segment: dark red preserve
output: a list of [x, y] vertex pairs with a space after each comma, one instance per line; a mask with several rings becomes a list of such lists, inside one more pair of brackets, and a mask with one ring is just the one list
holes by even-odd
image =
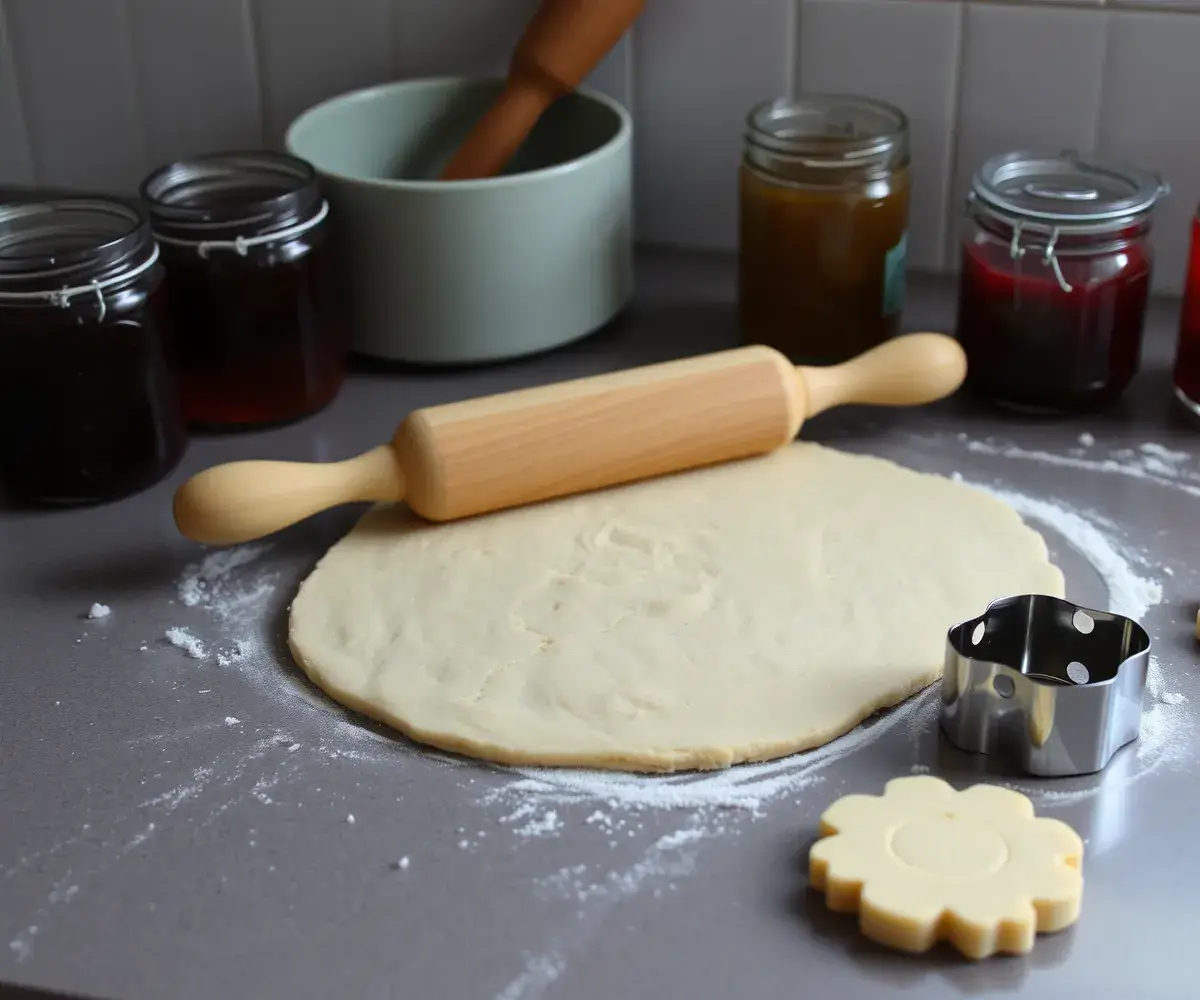
[[1195, 415], [1200, 416], [1200, 211], [1191, 223], [1191, 238], [1174, 374], [1175, 393], [1180, 402]]
[[57, 197], [44, 200], [27, 199], [0, 207], [0, 480], [9, 498], [31, 505], [73, 505], [103, 502], [137, 492], [159, 481], [176, 466], [187, 447], [173, 376], [165, 353], [166, 319], [162, 270], [146, 214], [134, 205], [108, 198]]
[[325, 222], [328, 211], [311, 165], [291, 156], [265, 152], [219, 154], [171, 164], [154, 172], [142, 185], [167, 274], [167, 294], [179, 361], [184, 411], [187, 421], [198, 428], [229, 428], [282, 424], [316, 412], [334, 399], [343, 381], [347, 348], [345, 326], [335, 304]]
[[1167, 189], [1157, 177], [1129, 168], [1116, 168], [1083, 161], [1073, 154], [1010, 153], [988, 160], [974, 178], [962, 248], [957, 335], [968, 357], [967, 385], [979, 395], [1009, 407], [1040, 412], [1073, 412], [1101, 406], [1120, 396], [1137, 371], [1152, 273], [1152, 253], [1148, 241], [1151, 209]]

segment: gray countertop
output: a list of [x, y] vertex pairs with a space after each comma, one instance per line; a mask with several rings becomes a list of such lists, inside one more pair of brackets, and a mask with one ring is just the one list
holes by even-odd
[[[1030, 957], [966, 964], [944, 950], [920, 959], [892, 955], [858, 938], [852, 918], [831, 916], [805, 889], [805, 857], [823, 807], [848, 791], [879, 792], [886, 778], [928, 769], [962, 785], [981, 777], [986, 761], [956, 752], [939, 739], [930, 692], [825, 749], [784, 763], [671, 785], [584, 776], [538, 779], [421, 751], [337, 710], [297, 674], [282, 643], [287, 605], [300, 579], [358, 512], [338, 510], [280, 535], [264, 550], [241, 550], [189, 569], [204, 553], [174, 533], [170, 493], [188, 473], [242, 456], [334, 460], [377, 444], [412, 407], [721, 348], [735, 342], [732, 260], [659, 251], [640, 256], [638, 301], [609, 331], [547, 356], [468, 372], [359, 371], [328, 411], [288, 429], [195, 441], [177, 474], [146, 494], [98, 509], [47, 513], [0, 511], [0, 733], [0, 980], [112, 998], [441, 998], [467, 1000], [837, 997], [1074, 996], [1119, 1000], [1194, 996], [1200, 862], [1193, 628], [1200, 580], [1200, 435], [1172, 415], [1169, 372], [1177, 304], [1154, 305], [1142, 373], [1117, 411], [1064, 422], [1009, 417], [960, 399], [912, 412], [840, 411], [809, 423], [806, 437], [1008, 490], [1046, 536], [1078, 602], [1129, 604], [1156, 602], [1144, 616], [1162, 677], [1148, 701], [1142, 738], [1098, 777], [1044, 781], [992, 774], [1031, 794], [1040, 812], [1071, 822], [1086, 840], [1084, 916], [1073, 930], [1040, 940]], [[953, 284], [931, 278], [912, 282], [909, 328], [950, 328]], [[207, 655], [194, 659], [163, 637], [178, 626], [203, 642]], [[109, 618], [87, 619], [93, 601], [111, 606]]]

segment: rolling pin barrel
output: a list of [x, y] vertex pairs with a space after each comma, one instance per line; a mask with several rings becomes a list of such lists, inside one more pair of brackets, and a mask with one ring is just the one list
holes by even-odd
[[794, 366], [774, 349], [758, 346], [419, 410], [402, 424], [393, 442], [407, 479], [406, 500], [415, 511], [430, 520], [444, 521], [768, 452], [793, 439], [803, 418], [802, 394]]
[[896, 338], [843, 365], [795, 369], [783, 355], [766, 346], [754, 346], [418, 410], [401, 423], [392, 442], [340, 463], [236, 462], [202, 471], [179, 488], [174, 505], [176, 524], [186, 537], [212, 544], [234, 544], [262, 537], [327, 508], [355, 501], [395, 502], [403, 500], [428, 520], [444, 521], [770, 452], [791, 442], [805, 418], [846, 402], [899, 406], [926, 403], [953, 393], [965, 377], [965, 356], [955, 340], [940, 334], [922, 333]]

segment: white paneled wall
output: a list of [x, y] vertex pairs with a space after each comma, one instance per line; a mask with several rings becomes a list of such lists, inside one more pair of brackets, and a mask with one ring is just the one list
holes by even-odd
[[[891, 100], [906, 109], [913, 122], [914, 192], [910, 259], [916, 266], [953, 269], [961, 202], [972, 171], [989, 154], [1018, 146], [1091, 149], [1165, 173], [1175, 191], [1158, 216], [1159, 285], [1169, 291], [1181, 285], [1189, 222], [1200, 193], [1200, 0], [649, 0], [641, 22], [588, 81], [631, 107], [636, 121], [637, 222], [644, 241], [728, 250], [736, 246], [736, 176], [744, 114], [758, 100], [799, 91], [852, 91]], [[207, 150], [279, 144], [288, 124], [303, 108], [335, 93], [395, 78], [439, 74], [498, 75], [537, 0], [0, 0], [0, 186], [31, 183], [130, 192], [153, 164]]]
[[909, 260], [914, 267], [939, 267], [945, 258], [949, 205], [946, 195], [953, 169], [956, 93], [952, 82], [956, 77], [963, 18], [963, 4], [951, 2], [912, 2], [908, 0], [863, 0], [857, 4], [838, 0], [812, 0], [804, 5], [798, 62], [798, 91], [803, 92], [851, 92], [891, 102], [905, 109], [911, 120], [913, 151]]
[[634, 38], [636, 208], [639, 236], [645, 240], [708, 248], [736, 246], [737, 174], [745, 115], [753, 103], [791, 91], [797, 18], [793, 0], [649, 0]]

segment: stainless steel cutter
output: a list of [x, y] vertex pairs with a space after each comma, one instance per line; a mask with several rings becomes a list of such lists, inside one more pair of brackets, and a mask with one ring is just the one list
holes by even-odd
[[1127, 617], [1080, 607], [1065, 600], [1042, 595], [1024, 595], [993, 601], [983, 614], [949, 629], [942, 686], [941, 727], [951, 741], [963, 750], [998, 755], [1032, 775], [1057, 777], [1100, 771], [1119, 748], [1138, 738], [1151, 644], [1145, 629]]

